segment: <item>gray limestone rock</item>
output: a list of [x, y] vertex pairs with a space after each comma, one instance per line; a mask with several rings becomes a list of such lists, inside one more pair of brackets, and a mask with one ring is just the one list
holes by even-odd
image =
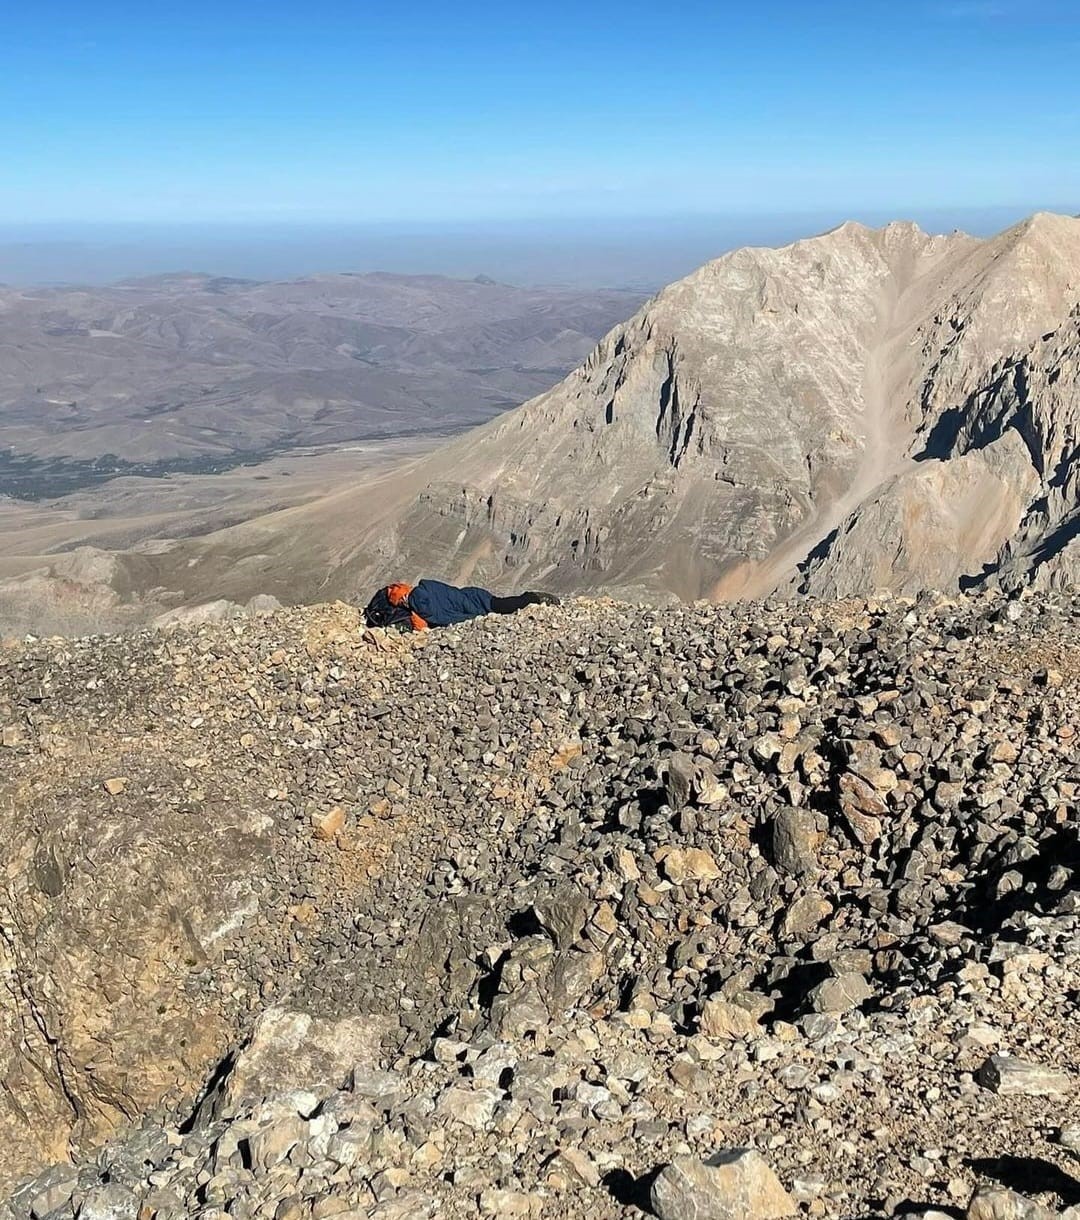
[[983, 1185], [979, 1187], [972, 1198], [967, 1211], [967, 1220], [1055, 1220], [1057, 1212], [1023, 1195], [1004, 1187]]
[[817, 847], [821, 837], [816, 830], [813, 816], [809, 811], [791, 807], [777, 811], [773, 819], [771, 842], [773, 858], [777, 867], [793, 875], [802, 877], [813, 873], [817, 866]]
[[853, 973], [845, 973], [836, 977], [825, 979], [811, 990], [808, 997], [814, 1010], [820, 1013], [834, 1013], [850, 1011], [874, 995], [873, 990], [861, 974]]
[[717, 1153], [705, 1162], [689, 1158], [679, 1158], [661, 1170], [650, 1188], [652, 1208], [659, 1220], [772, 1220], [796, 1214], [799, 1207], [786, 1191], [766, 1161], [755, 1151], [748, 1149], [732, 1149]]
[[120, 1183], [104, 1183], [91, 1188], [83, 1197], [78, 1213], [80, 1220], [137, 1220], [139, 1208], [139, 1201], [136, 1194]]
[[1072, 1090], [1072, 1080], [1066, 1072], [1009, 1055], [996, 1054], [989, 1057], [979, 1070], [978, 1079], [983, 1086], [993, 1092], [1008, 1096], [1016, 1095], [1039, 1096], [1064, 1096]]

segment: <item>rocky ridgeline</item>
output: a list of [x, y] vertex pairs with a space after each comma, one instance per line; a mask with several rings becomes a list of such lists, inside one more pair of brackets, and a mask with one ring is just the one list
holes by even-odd
[[4, 887], [3, 1130], [11, 1217], [150, 1220], [154, 1217], [590, 1217], [969, 1216], [976, 1220], [1074, 1215], [1080, 1200], [1076, 1087], [1080, 1065], [1080, 812], [1080, 598], [1039, 595], [652, 609], [585, 601], [412, 638], [362, 632], [355, 610], [340, 605], [128, 638], [15, 645], [0, 653], [1, 815], [8, 856]]

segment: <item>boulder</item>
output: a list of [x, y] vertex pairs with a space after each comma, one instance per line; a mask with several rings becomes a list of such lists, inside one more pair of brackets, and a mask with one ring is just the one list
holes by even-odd
[[728, 1149], [717, 1153], [706, 1162], [688, 1157], [679, 1158], [663, 1168], [652, 1184], [650, 1195], [652, 1207], [659, 1220], [772, 1220], [797, 1214], [798, 1208], [769, 1165], [756, 1151], [749, 1149]]
[[1034, 1200], [1004, 1187], [985, 1185], [977, 1189], [967, 1209], [967, 1220], [1056, 1220], [1057, 1213]]
[[1071, 1092], [1072, 1082], [1068, 1074], [1060, 1070], [1033, 1063], [1010, 1055], [996, 1054], [989, 1057], [979, 1070], [977, 1077], [979, 1083], [989, 1090], [1002, 1095], [1061, 1096]]
[[363, 1015], [327, 1020], [299, 1010], [269, 1008], [258, 1019], [249, 1040], [244, 1044], [224, 1078], [203, 1104], [206, 1111], [218, 1115], [232, 1115], [263, 1100], [289, 1093], [295, 1089], [314, 1090], [339, 1086], [357, 1072], [357, 1065], [372, 1066], [377, 1062], [380, 1041], [388, 1026], [387, 1020]]

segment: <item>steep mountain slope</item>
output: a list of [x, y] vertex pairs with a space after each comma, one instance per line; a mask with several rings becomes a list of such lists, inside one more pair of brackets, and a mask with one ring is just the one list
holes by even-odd
[[[490, 547], [483, 570], [565, 585], [657, 585], [685, 597], [759, 595], [783, 583], [872, 492], [898, 477], [918, 483], [913, 458], [944, 464], [985, 446], [1028, 412], [1042, 420], [1042, 434], [1060, 437], [1052, 469], [1013, 456], [1004, 478], [1017, 505], [988, 524], [986, 508], [996, 497], [992, 482], [974, 494], [957, 523], [954, 568], [943, 572], [935, 548], [912, 545], [915, 584], [976, 573], [1000, 551], [1018, 522], [1075, 458], [1064, 436], [1075, 434], [1060, 413], [1075, 408], [1076, 371], [1059, 365], [1057, 400], [1020, 405], [992, 426], [987, 398], [1004, 368], [1032, 360], [1023, 353], [1043, 336], [1074, 325], [1069, 316], [1080, 297], [1080, 221], [1043, 214], [989, 242], [928, 237], [909, 225], [873, 232], [852, 225], [783, 250], [738, 251], [673, 286], [606, 338], [585, 366], [549, 393], [431, 461], [429, 486], [402, 522], [398, 538], [407, 569], [432, 562], [427, 537], [454, 542], [451, 564]], [[885, 537], [867, 536], [861, 554], [876, 558], [883, 584], [892, 584]], [[963, 540], [977, 520], [981, 530], [974, 555]]]
[[[736, 250], [667, 289], [604, 339], [583, 366], [554, 389], [416, 464], [373, 495], [364, 489], [185, 548], [161, 585], [197, 581], [199, 597], [258, 557], [267, 576], [296, 562], [306, 596], [307, 572], [322, 567], [325, 590], [354, 596], [388, 569], [509, 585], [548, 583], [559, 589], [595, 588], [713, 598], [759, 596], [778, 588], [816, 593], [1075, 578], [1072, 524], [1076, 517], [1077, 304], [1080, 299], [1080, 220], [1041, 213], [991, 240], [930, 236], [905, 223], [874, 231], [853, 224], [782, 249]], [[315, 545], [301, 556], [301, 537]]]
[[518, 414], [442, 455], [441, 471], [462, 485], [452, 488], [434, 480], [399, 531], [405, 555], [436, 526], [464, 527], [458, 553], [474, 552], [478, 529], [492, 532], [495, 559], [532, 574], [619, 584], [658, 584], [688, 598], [750, 592], [772, 579], [769, 556], [800, 530], [814, 540], [826, 531], [837, 504], [874, 484], [899, 456], [898, 437], [909, 425], [896, 400], [914, 378], [908, 369], [887, 357], [898, 322], [920, 304], [917, 287], [963, 239], [929, 239], [911, 226], [894, 226], [877, 234], [853, 225], [783, 250], [738, 250], [672, 287], [606, 338], [583, 368]]
[[[982, 259], [976, 283], [954, 292], [951, 324], [956, 336], [930, 368], [922, 389], [915, 444], [920, 465], [885, 482], [841, 524], [836, 536], [806, 566], [800, 588], [827, 595], [878, 586], [906, 589], [1002, 582], [1013, 588], [1028, 583], [1073, 583], [1080, 575], [1076, 552], [1070, 548], [1080, 501], [1077, 489], [1080, 427], [1080, 220], [1041, 215], [995, 243]], [[1039, 338], [1022, 343], [1021, 337], [1035, 330]]]

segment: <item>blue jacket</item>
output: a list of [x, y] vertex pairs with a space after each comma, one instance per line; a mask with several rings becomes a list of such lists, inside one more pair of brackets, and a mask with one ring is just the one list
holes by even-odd
[[463, 622], [475, 617], [491, 613], [492, 594], [487, 590], [477, 587], [458, 588], [439, 581], [422, 579], [409, 594], [409, 607], [432, 627], [441, 627]]

